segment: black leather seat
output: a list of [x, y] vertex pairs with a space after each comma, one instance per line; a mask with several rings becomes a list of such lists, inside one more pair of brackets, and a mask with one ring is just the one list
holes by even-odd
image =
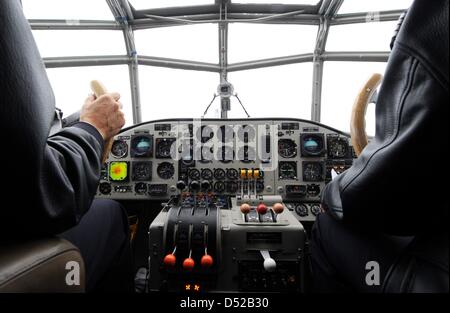
[[[6, 155], [17, 164], [8, 163], [9, 167], [21, 166], [25, 167], [32, 163], [25, 160], [35, 159], [38, 152], [34, 151], [36, 155], [26, 153], [19, 147], [34, 140], [45, 142], [49, 131], [54, 109], [54, 99], [52, 90], [47, 78], [44, 65], [34, 42], [31, 30], [21, 10], [19, 0], [1, 0], [0, 5], [0, 19], [2, 23], [0, 30], [0, 111], [2, 136], [7, 136], [7, 142], [12, 146], [2, 147], [12, 151], [3, 151], [2, 155]], [[77, 292], [84, 291], [84, 265], [79, 250], [67, 241], [57, 238], [48, 237], [41, 239], [29, 240], [33, 236], [24, 236], [30, 228], [26, 226], [32, 223], [40, 223], [33, 218], [23, 213], [22, 221], [11, 221], [17, 231], [13, 233], [0, 230], [0, 292]], [[16, 201], [18, 205], [5, 204], [11, 201], [3, 200], [0, 209], [0, 217], [4, 223], [8, 222], [6, 210], [22, 210], [25, 205], [26, 193], [17, 195], [10, 193], [2, 193], [2, 197], [9, 198], [12, 202]], [[65, 268], [70, 261], [78, 262], [79, 268], [79, 284], [68, 284], [65, 279], [71, 268]], [[19, 187], [20, 183], [16, 177], [2, 176], [4, 183]], [[29, 127], [32, 131], [32, 136], [27, 137], [15, 131], [21, 127]], [[7, 94], [17, 95], [16, 102], [8, 100]], [[7, 162], [2, 159], [2, 167]], [[37, 186], [30, 186], [37, 190]], [[27, 184], [26, 180], [21, 184]], [[23, 229], [19, 228], [22, 223]]]
[[393, 265], [384, 284], [384, 292], [449, 292], [448, 257], [449, 253], [448, 238], [448, 214], [449, 208], [447, 184], [442, 181], [448, 177], [448, 167], [449, 133], [448, 129], [449, 105], [449, 0], [434, 1], [416, 0], [409, 9], [394, 43], [376, 106], [376, 135], [363, 151], [351, 168], [329, 183], [323, 193], [322, 203], [335, 218], [367, 230], [402, 236], [414, 236], [415, 240]]

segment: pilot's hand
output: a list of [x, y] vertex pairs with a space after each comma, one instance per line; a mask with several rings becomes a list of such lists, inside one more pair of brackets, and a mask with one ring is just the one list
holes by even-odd
[[80, 121], [89, 123], [99, 131], [105, 141], [106, 141], [118, 133], [125, 123], [124, 115], [121, 109], [123, 107], [119, 101], [120, 97], [119, 93], [109, 93], [99, 97], [96, 99], [94, 95], [90, 95], [85, 101], [80, 114]]

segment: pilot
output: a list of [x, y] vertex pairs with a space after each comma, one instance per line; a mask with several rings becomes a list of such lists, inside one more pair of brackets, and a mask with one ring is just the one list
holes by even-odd
[[[448, 177], [447, 165], [439, 166], [446, 157], [449, 146], [448, 122], [449, 104], [449, 26], [448, 22], [449, 2], [445, 0], [437, 1], [416, 0], [408, 11], [394, 43], [376, 106], [376, 135], [366, 147], [350, 169], [336, 177], [326, 187], [322, 195], [322, 208], [326, 212], [319, 214], [312, 231], [312, 251], [313, 277], [317, 291], [328, 292], [356, 291], [363, 292], [382, 292], [390, 268], [398, 258], [413, 246], [412, 240], [429, 243], [414, 251], [420, 259], [435, 262], [429, 259], [430, 255], [447, 255], [442, 258], [446, 264], [446, 287], [448, 293], [448, 215], [449, 205], [446, 187], [441, 181], [441, 177]], [[437, 247], [447, 247], [439, 251], [432, 251]], [[446, 240], [447, 245], [439, 245]]]
[[9, 242], [58, 235], [70, 241], [79, 248], [85, 262], [87, 291], [134, 291], [134, 286], [127, 214], [117, 201], [93, 200], [100, 176], [102, 154], [105, 147], [104, 142], [117, 134], [125, 122], [119, 99], [119, 94], [112, 93], [96, 98], [92, 95], [87, 98], [81, 110], [80, 121], [72, 127], [65, 128], [48, 138], [50, 127], [55, 115], [54, 96], [30, 29], [18, 0], [9, 0], [0, 2], [0, 18], [4, 23], [0, 30], [0, 121], [3, 146], [1, 156], [2, 204], [0, 210], [0, 240]]

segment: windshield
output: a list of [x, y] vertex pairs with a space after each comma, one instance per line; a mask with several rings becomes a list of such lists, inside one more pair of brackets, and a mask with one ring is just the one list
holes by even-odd
[[[364, 1], [344, 0], [340, 6], [333, 6], [334, 1], [266, 1], [260, 0], [222, 1], [203, 0], [173, 1], [38, 0], [22, 0], [25, 15], [29, 20], [39, 49], [46, 65], [50, 81], [55, 93], [57, 106], [67, 115], [78, 111], [89, 91], [89, 80], [100, 79], [109, 90], [121, 92], [127, 126], [153, 119], [211, 117], [246, 118], [248, 113], [252, 117], [293, 117], [318, 121], [348, 133], [351, 107], [359, 89], [373, 72], [384, 73], [390, 49], [389, 45], [399, 16], [413, 1]], [[370, 106], [366, 120], [369, 135], [374, 135], [374, 107]], [[220, 101], [228, 96], [230, 100], [230, 109], [224, 112]], [[231, 94], [221, 93], [220, 84], [231, 85]]]

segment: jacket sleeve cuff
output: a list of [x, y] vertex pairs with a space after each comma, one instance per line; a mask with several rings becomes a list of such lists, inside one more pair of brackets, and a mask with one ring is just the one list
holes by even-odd
[[78, 122], [71, 127], [74, 127], [81, 128], [96, 138], [103, 150], [104, 146], [104, 140], [102, 136], [98, 130], [92, 125], [88, 123], [84, 122]]

